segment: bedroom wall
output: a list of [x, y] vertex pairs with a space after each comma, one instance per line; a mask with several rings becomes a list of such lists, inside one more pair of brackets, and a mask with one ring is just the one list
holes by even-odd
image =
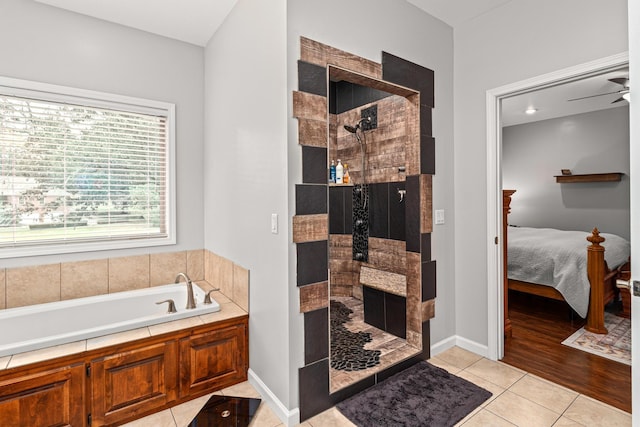
[[203, 62], [203, 49], [197, 46], [74, 13], [32, 1], [18, 0], [0, 0], [0, 40], [0, 75], [15, 78], [175, 103], [176, 107], [176, 132], [177, 245], [148, 248], [18, 258], [2, 260], [1, 267], [14, 267], [164, 252], [171, 252], [203, 248], [202, 228], [204, 219], [202, 194]]
[[552, 0], [529, 1], [525, 0], [513, 0], [457, 27], [454, 32], [454, 70], [455, 196], [456, 215], [455, 224], [456, 331], [461, 343], [479, 352], [488, 350], [488, 322], [487, 243], [494, 238], [487, 235], [486, 122], [486, 92], [491, 89], [626, 51], [628, 47], [627, 22], [627, 1], [567, 0], [560, 2]]
[[[502, 168], [503, 188], [516, 189], [511, 205], [510, 224], [533, 227], [548, 227], [566, 230], [581, 230], [589, 232], [596, 226], [602, 232], [618, 234], [626, 239], [630, 239], [629, 162], [629, 109], [626, 105], [621, 107], [507, 127], [503, 128], [503, 151]], [[561, 175], [560, 169], [569, 169], [575, 174], [621, 172], [625, 173], [621, 182], [556, 184], [554, 175]]]

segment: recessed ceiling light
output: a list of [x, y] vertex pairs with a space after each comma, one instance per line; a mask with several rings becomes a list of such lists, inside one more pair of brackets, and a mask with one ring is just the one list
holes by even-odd
[[527, 114], [530, 115], [534, 114], [538, 111], [537, 109], [533, 107], [530, 107], [525, 110], [526, 115]]
[[627, 101], [630, 102], [630, 92], [628, 92], [624, 94], [623, 93], [622, 98], [623, 98]]

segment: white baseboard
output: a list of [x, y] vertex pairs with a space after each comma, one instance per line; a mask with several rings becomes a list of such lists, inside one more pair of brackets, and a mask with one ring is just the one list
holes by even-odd
[[435, 356], [455, 346], [462, 348], [484, 357], [488, 357], [488, 346], [480, 344], [460, 336], [454, 335], [436, 343], [431, 346], [431, 356]]
[[259, 392], [263, 399], [269, 406], [278, 418], [288, 427], [292, 427], [298, 425], [300, 422], [300, 416], [299, 409], [295, 408], [289, 411], [286, 407], [277, 397], [255, 373], [255, 372], [250, 369], [248, 371], [248, 382]]

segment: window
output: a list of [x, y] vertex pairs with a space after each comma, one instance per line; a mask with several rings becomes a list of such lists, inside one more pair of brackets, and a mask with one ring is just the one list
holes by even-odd
[[0, 258], [33, 255], [146, 246], [175, 243], [175, 209], [173, 201], [174, 106], [170, 104], [4, 78], [0, 78]]

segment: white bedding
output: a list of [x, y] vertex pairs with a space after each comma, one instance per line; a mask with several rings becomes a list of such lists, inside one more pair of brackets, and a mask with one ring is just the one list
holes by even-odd
[[[531, 283], [551, 286], [560, 292], [568, 303], [581, 317], [586, 318], [589, 304], [589, 293], [590, 287], [587, 275], [587, 248], [591, 243], [585, 239], [592, 233], [580, 231], [568, 231], [545, 228], [510, 227], [508, 229], [508, 278]], [[614, 234], [603, 233], [599, 234], [606, 239], [601, 245], [605, 248], [605, 260], [610, 268], [615, 268], [627, 261], [630, 254], [630, 243], [625, 239]]]

